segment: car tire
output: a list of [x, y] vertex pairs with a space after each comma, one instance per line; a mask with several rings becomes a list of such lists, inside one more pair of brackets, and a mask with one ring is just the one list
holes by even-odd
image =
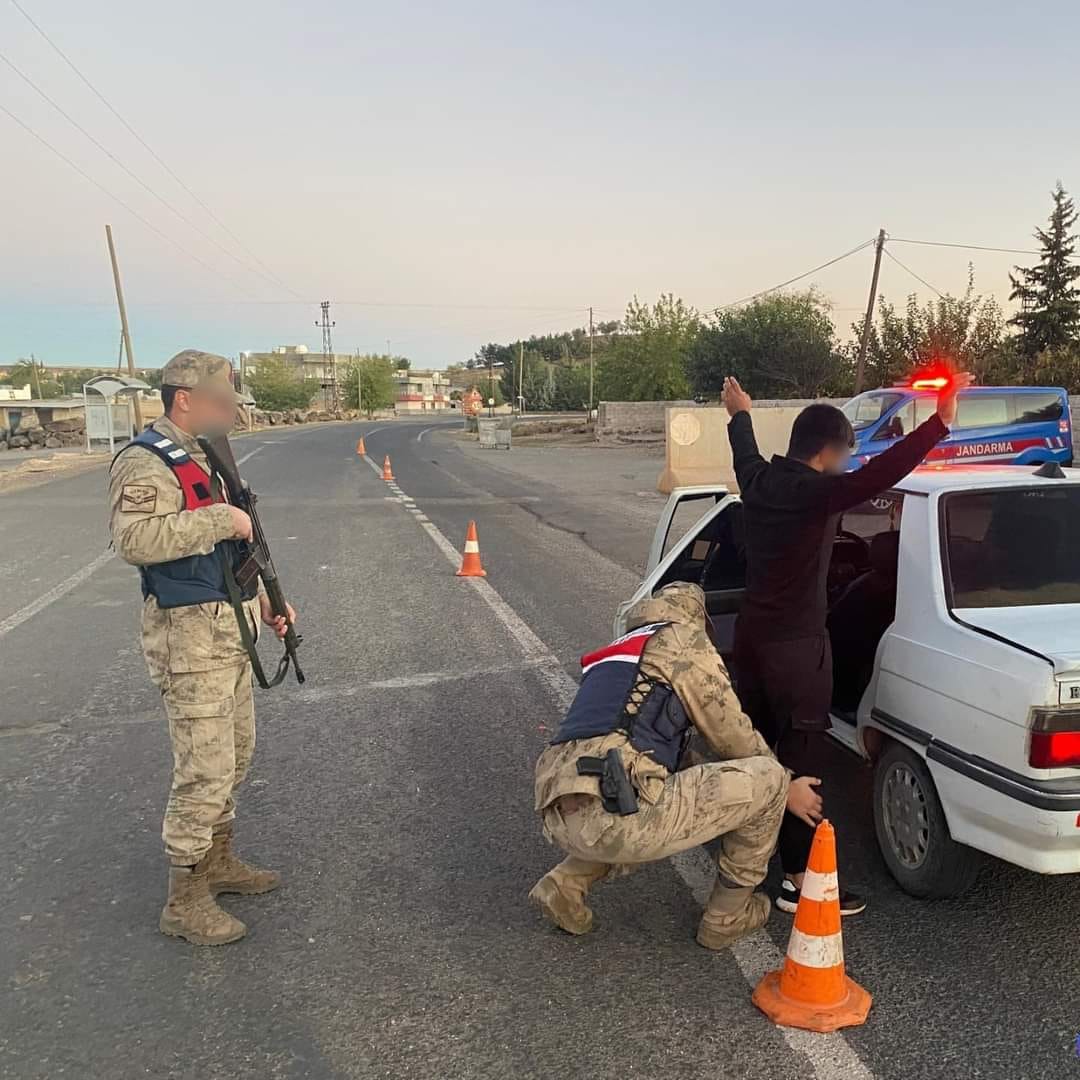
[[953, 840], [932, 778], [922, 758], [906, 746], [890, 739], [875, 763], [873, 809], [875, 831], [882, 856], [891, 874], [903, 890], [913, 896], [929, 899], [958, 897], [973, 885], [982, 863], [981, 852]]

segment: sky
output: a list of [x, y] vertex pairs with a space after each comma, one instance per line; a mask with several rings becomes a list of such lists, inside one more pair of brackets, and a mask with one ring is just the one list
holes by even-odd
[[[795, 276], [886, 230], [891, 237], [1025, 249], [1046, 217], [1055, 180], [1080, 190], [1080, 140], [1076, 136], [1078, 4], [1071, 2], [854, 3], [609, 2], [293, 3], [270, 0], [164, 5], [118, 0], [0, 0], [0, 105], [72, 161], [85, 177], [0, 110], [0, 364], [31, 354], [49, 364], [98, 365], [117, 361], [120, 329], [103, 225], [114, 227], [138, 365], [157, 366], [186, 346], [230, 355], [288, 343], [320, 348], [319, 300], [331, 300], [335, 351], [393, 352], [434, 368], [464, 361], [482, 344], [585, 325], [590, 304], [599, 319], [619, 318], [628, 299], [673, 292], [700, 310], [712, 309]], [[891, 243], [888, 250], [939, 291], [962, 292], [973, 260], [978, 290], [1007, 300], [1009, 267], [1027, 256]], [[843, 333], [865, 305], [874, 253], [868, 248], [807, 279], [829, 297]], [[18, 8], [31, 16], [183, 184], [175, 181], [37, 33]], [[880, 288], [892, 300], [933, 293], [886, 258]], [[141, 185], [38, 96], [10, 65], [33, 81], [146, 186]]]

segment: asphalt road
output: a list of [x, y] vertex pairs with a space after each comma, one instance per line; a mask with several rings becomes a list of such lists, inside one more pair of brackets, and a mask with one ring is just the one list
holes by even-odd
[[[875, 995], [870, 1023], [843, 1036], [811, 1036], [774, 1029], [749, 1003], [750, 979], [782, 954], [790, 924], [777, 913], [763, 933], [730, 954], [711, 955], [693, 942], [709, 868], [702, 852], [654, 866], [597, 890], [595, 933], [575, 940], [548, 928], [524, 900], [530, 884], [556, 860], [531, 811], [531, 766], [573, 688], [578, 654], [607, 640], [615, 605], [633, 590], [659, 500], [653, 495], [590, 498], [574, 469], [548, 483], [465, 451], [430, 422], [323, 426], [263, 433], [236, 443], [275, 547], [278, 569], [302, 621], [307, 684], [258, 693], [259, 749], [238, 813], [241, 850], [285, 873], [285, 887], [266, 897], [223, 899], [251, 928], [243, 943], [200, 951], [156, 932], [166, 879], [158, 834], [170, 759], [164, 719], [138, 650], [136, 572], [108, 555], [101, 471], [0, 497], [0, 1016], [0, 1078], [455, 1078], [459, 1077], [1040, 1078], [1079, 1076], [1076, 935], [1080, 897], [1075, 880], [1042, 878], [993, 863], [966, 899], [929, 905], [901, 894], [884, 872], [869, 825], [869, 774], [837, 747], [821, 761], [830, 815], [840, 826], [842, 875], [871, 894], [871, 910], [844, 926], [849, 972]], [[455, 578], [453, 561], [471, 518], [478, 526], [487, 583]], [[372, 460], [391, 454], [397, 487], [391, 490], [353, 449], [361, 431]]]

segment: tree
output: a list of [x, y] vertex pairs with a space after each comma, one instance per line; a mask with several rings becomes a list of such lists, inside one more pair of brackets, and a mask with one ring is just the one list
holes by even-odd
[[406, 357], [392, 357], [395, 369], [408, 371], [411, 367], [411, 360]]
[[711, 325], [704, 327], [690, 352], [688, 371], [694, 394], [707, 398], [718, 398], [725, 376], [734, 375], [751, 395], [762, 398], [813, 398], [846, 392], [849, 363], [838, 349], [829, 303], [813, 289], [799, 292], [774, 294], [758, 299], [744, 307], [718, 313]]
[[[401, 359], [384, 355], [364, 355], [351, 358], [340, 370], [342, 401], [345, 408], [354, 409], [362, 408], [370, 418], [376, 410], [391, 408], [394, 404], [396, 395], [395, 370], [399, 370]], [[361, 400], [358, 404], [358, 390]]]
[[1038, 228], [1035, 233], [1041, 248], [1040, 263], [1032, 268], [1015, 267], [1019, 276], [1009, 275], [1012, 288], [1009, 299], [1021, 301], [1021, 309], [1009, 322], [1019, 328], [1018, 345], [1022, 356], [1031, 359], [1044, 350], [1075, 343], [1080, 335], [1080, 292], [1075, 283], [1080, 276], [1080, 266], [1072, 262], [1075, 246], [1075, 237], [1072, 231], [1077, 219], [1074, 205], [1059, 181], [1052, 193], [1053, 207], [1049, 220], [1049, 230]]
[[[887, 386], [908, 377], [919, 368], [943, 361], [959, 369], [972, 371], [982, 383], [1007, 381], [1010, 377], [1003, 313], [996, 299], [975, 294], [973, 270], [969, 267], [968, 285], [963, 296], [944, 295], [921, 304], [914, 293], [908, 296], [905, 310], [901, 313], [883, 296], [879, 298], [877, 317], [870, 329], [866, 365], [869, 386]], [[862, 325], [852, 324], [852, 332], [857, 342]]]
[[258, 408], [273, 411], [308, 408], [319, 388], [317, 380], [302, 377], [297, 370], [278, 357], [260, 359], [253, 373], [249, 368], [247, 379], [247, 388], [251, 393]]
[[81, 394], [83, 385], [100, 372], [87, 368], [60, 371], [57, 378], [64, 394]]
[[29, 386], [32, 398], [43, 399], [58, 397], [64, 392], [60, 382], [48, 376], [42, 363], [33, 359], [21, 358], [13, 366], [9, 379], [10, 385], [17, 387]]
[[699, 314], [671, 294], [661, 294], [654, 305], [643, 304], [636, 297], [628, 304], [621, 334], [614, 338], [597, 359], [597, 376], [601, 398], [612, 400], [670, 400], [688, 397], [689, 387], [686, 372], [687, 358], [700, 329]]

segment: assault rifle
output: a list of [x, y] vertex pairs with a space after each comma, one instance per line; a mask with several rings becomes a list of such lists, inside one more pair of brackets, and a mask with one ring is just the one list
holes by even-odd
[[[245, 648], [251, 660], [256, 680], [264, 690], [283, 682], [291, 662], [298, 683], [304, 684], [305, 678], [298, 661], [297, 651], [302, 640], [293, 627], [263, 529], [255, 507], [256, 497], [240, 474], [227, 434], [199, 436], [197, 441], [206, 455], [215, 489], [222, 483], [231, 504], [246, 512], [252, 521], [252, 542], [236, 541], [241, 553], [235, 567], [224, 548], [219, 548], [226, 584]], [[285, 617], [287, 626], [283, 640], [284, 652], [273, 680], [267, 680], [261, 665], [243, 604], [244, 595], [252, 595], [260, 577], [263, 583], [273, 614]]]

